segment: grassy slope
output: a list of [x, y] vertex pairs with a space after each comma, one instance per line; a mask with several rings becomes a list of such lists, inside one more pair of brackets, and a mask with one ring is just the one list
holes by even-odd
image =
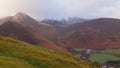
[[94, 64], [89, 62], [87, 62], [77, 59], [73, 58], [72, 56], [60, 53], [57, 53], [53, 51], [47, 50], [44, 49], [36, 46], [33, 46], [29, 44], [19, 41], [17, 41], [13, 39], [2, 37], [0, 37], [0, 68], [97, 68], [99, 67]]

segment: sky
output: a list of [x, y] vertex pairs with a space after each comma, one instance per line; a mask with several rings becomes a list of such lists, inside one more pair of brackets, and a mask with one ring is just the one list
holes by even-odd
[[0, 0], [0, 18], [7, 16], [12, 16], [19, 12], [22, 12], [27, 14], [35, 18], [36, 19], [40, 20], [48, 18], [53, 19], [66, 19], [70, 17], [74, 17], [87, 18], [87, 19], [104, 17], [116, 18], [120, 18], [120, 0]]

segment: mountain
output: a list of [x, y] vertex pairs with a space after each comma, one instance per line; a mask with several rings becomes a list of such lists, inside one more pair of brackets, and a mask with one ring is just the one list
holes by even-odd
[[65, 26], [70, 25], [68, 23], [61, 21], [50, 19], [47, 19], [40, 21], [46, 24], [50, 25], [56, 28], [64, 27]]
[[70, 17], [72, 18], [68, 18], [66, 21], [65, 19], [61, 20], [61, 22], [69, 24], [82, 23], [86, 21], [88, 21], [88, 19], [81, 18], [77, 17]]
[[59, 28], [57, 27], [59, 27], [63, 28], [61, 27], [67, 27], [65, 26], [71, 25], [77, 23], [84, 23], [84, 22], [89, 20], [87, 19], [85, 19], [77, 17], [72, 17], [74, 18], [69, 18], [66, 20], [67, 19], [57, 20], [51, 19], [47, 19], [40, 21], [46, 24], [48, 24], [52, 26]]
[[120, 19], [106, 18], [98, 18], [100, 19], [95, 19], [87, 21], [83, 23], [78, 23], [71, 25], [68, 27], [62, 29], [61, 31], [63, 34], [64, 35], [60, 38], [64, 43], [64, 45], [62, 45], [66, 47], [81, 48], [89, 48], [98, 49], [113, 48], [120, 48], [120, 29], [119, 31], [120, 27]]
[[[55, 50], [55, 51], [68, 52], [66, 49], [77, 48], [88, 48], [97, 49], [114, 48], [120, 48], [120, 28], [120, 19], [108, 18], [101, 18], [89, 20], [84, 21], [84, 23], [79, 22], [74, 24], [66, 24], [63, 22], [56, 20], [47, 19], [40, 22], [36, 20], [24, 13], [17, 13], [15, 16], [9, 17], [2, 19], [0, 19], [0, 36], [5, 36], [13, 38], [26, 42], [40, 46], [45, 48]], [[41, 45], [42, 43], [42, 46]]]
[[58, 53], [54, 51], [45, 49], [43, 48], [37, 47], [39, 46], [34, 46], [30, 44], [23, 42], [15, 40], [10, 38], [4, 37], [0, 37], [0, 67], [3, 68], [100, 68], [99, 66], [93, 63], [86, 61], [85, 61], [78, 59], [75, 58], [70, 55], [65, 54], [61, 53]]
[[30, 30], [33, 28], [38, 26], [39, 24], [40, 23], [30, 17], [22, 13], [19, 13], [9, 19], [5, 19], [7, 18], [3, 19], [8, 21], [4, 21], [0, 26], [0, 35], [4, 36], [8, 36], [19, 39], [20, 40], [21, 40], [31, 43], [36, 44], [37, 43], [34, 38], [32, 32]]
[[2, 24], [0, 26], [0, 36], [5, 36], [13, 38], [26, 42], [37, 45], [43, 44], [43, 46], [41, 46], [49, 49], [52, 49], [58, 51], [65, 51], [65, 49], [58, 46], [52, 41], [54, 41], [56, 36], [57, 36], [56, 29], [55, 29], [51, 26], [47, 24], [40, 22], [39, 22], [31, 17], [24, 13], [20, 13], [22, 12], [18, 13], [14, 16], [13, 16], [9, 19], [5, 19], [7, 18], [3, 19], [7, 21], [2, 22]]

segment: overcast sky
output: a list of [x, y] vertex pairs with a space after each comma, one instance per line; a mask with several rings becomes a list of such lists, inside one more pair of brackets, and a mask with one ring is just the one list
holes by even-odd
[[0, 0], [0, 17], [3, 17], [16, 14], [18, 12], [22, 12], [26, 13], [31, 16], [35, 18], [40, 20], [43, 19], [47, 18], [56, 19], [61, 19], [70, 17], [74, 17], [89, 18], [94, 18], [105, 17], [120, 18], [120, 0]]

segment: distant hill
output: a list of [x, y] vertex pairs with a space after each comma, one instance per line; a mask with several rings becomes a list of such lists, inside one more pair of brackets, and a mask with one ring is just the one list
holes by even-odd
[[69, 25], [69, 24], [62, 21], [54, 20], [50, 19], [47, 19], [40, 21], [46, 24], [50, 25], [56, 28], [59, 27], [63, 27], [64, 26]]
[[90, 19], [85, 19], [77, 17], [73, 17], [73, 18], [64, 19], [60, 20], [49, 19], [45, 19], [40, 22], [42, 22], [49, 25], [56, 27], [63, 27], [77, 23], [83, 23], [89, 20]]
[[84, 61], [74, 58], [70, 55], [62, 54], [63, 53], [58, 53], [54, 51], [41, 48], [37, 46], [34, 46], [30, 44], [23, 42], [19, 41], [9, 38], [4, 37], [0, 37], [0, 67], [3, 68], [98, 68], [100, 67], [95, 64], [90, 62]]
[[120, 19], [106, 18], [98, 18], [100, 19], [95, 19], [88, 21], [87, 21], [83, 23], [78, 23], [71, 25], [68, 27], [61, 29], [62, 34], [63, 32], [63, 37], [61, 39], [66, 45], [64, 46], [69, 47], [75, 47], [90, 48], [100, 49], [111, 48], [120, 48], [120, 29], [119, 31], [120, 27]]
[[66, 20], [64, 18], [61, 22], [69, 24], [82, 23], [89, 20], [90, 19], [86, 19], [77, 17], [71, 17]]

